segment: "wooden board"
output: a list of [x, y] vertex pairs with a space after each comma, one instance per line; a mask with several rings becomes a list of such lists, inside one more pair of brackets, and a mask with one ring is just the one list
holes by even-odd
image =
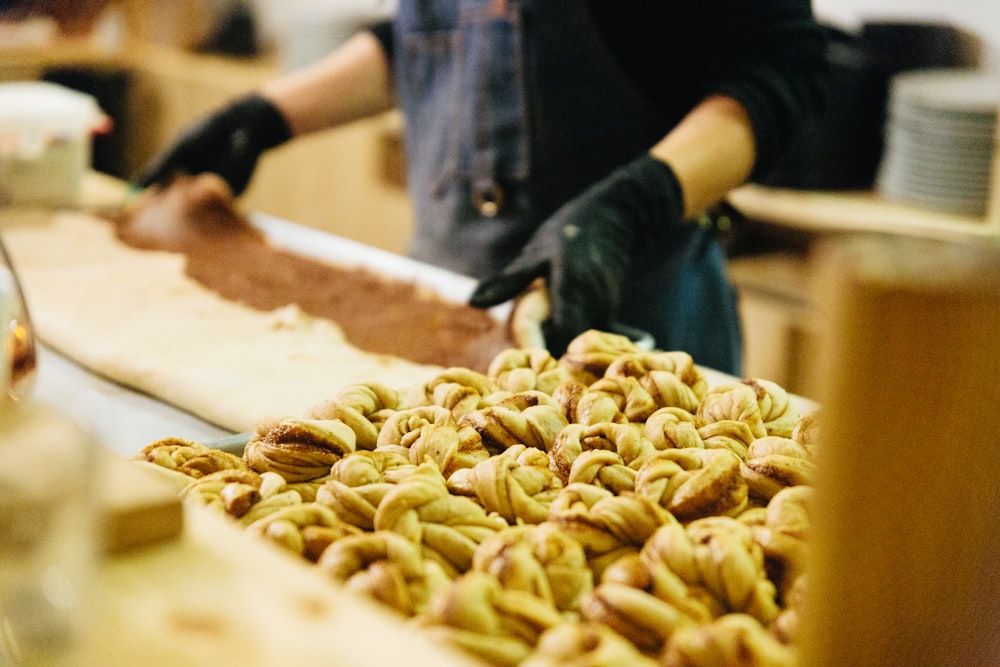
[[98, 455], [96, 478], [99, 546], [105, 553], [119, 553], [138, 547], [177, 538], [183, 530], [183, 510], [178, 491], [188, 481], [182, 476], [173, 479], [169, 470], [153, 466], [142, 466], [137, 463], [123, 459], [108, 451], [101, 450]]

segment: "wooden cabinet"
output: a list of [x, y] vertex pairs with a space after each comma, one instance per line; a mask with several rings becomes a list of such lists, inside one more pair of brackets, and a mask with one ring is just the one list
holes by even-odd
[[738, 292], [739, 306], [744, 343], [743, 375], [771, 380], [799, 395], [816, 397], [815, 379], [812, 374], [818, 341], [810, 291], [810, 266], [808, 256], [787, 251], [780, 251], [731, 259], [729, 263], [729, 274]]

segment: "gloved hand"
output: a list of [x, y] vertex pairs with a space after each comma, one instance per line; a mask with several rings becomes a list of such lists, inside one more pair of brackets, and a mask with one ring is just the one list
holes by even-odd
[[644, 239], [653, 234], [665, 232], [682, 222], [684, 207], [682, 190], [673, 170], [666, 164], [648, 155], [644, 155], [617, 170], [564, 205], [539, 227], [517, 258], [499, 274], [483, 280], [469, 299], [474, 307], [488, 308], [518, 296], [539, 276], [547, 279], [552, 314], [542, 326], [547, 348], [553, 355], [561, 355], [573, 338], [590, 328], [606, 329], [617, 316], [633, 258]]
[[173, 145], [155, 158], [133, 182], [140, 187], [166, 183], [178, 172], [189, 174], [212, 172], [222, 177], [238, 197], [245, 190], [261, 154], [267, 150], [289, 140], [293, 135], [286, 119], [273, 104], [258, 94], [250, 94], [195, 123], [184, 131]]

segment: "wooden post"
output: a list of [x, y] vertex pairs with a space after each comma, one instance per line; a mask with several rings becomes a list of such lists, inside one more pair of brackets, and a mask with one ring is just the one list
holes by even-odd
[[990, 188], [986, 214], [986, 223], [994, 237], [1000, 237], [1000, 110], [998, 110], [998, 121], [995, 128], [991, 169]]
[[832, 243], [818, 252], [818, 292], [826, 319], [821, 357], [822, 438], [813, 506], [813, 560], [807, 585], [808, 603], [803, 625], [801, 664], [814, 666], [986, 665], [1000, 662], [1000, 280], [1000, 251], [989, 238], [963, 244], [899, 237], [861, 237]]

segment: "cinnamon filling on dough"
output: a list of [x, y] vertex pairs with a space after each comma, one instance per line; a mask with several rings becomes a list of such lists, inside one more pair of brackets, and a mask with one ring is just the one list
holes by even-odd
[[179, 177], [169, 187], [145, 193], [140, 201], [116, 222], [118, 238], [134, 248], [177, 252], [187, 256], [187, 274], [205, 287], [226, 298], [266, 312], [294, 303], [311, 315], [337, 322], [352, 345], [370, 352], [393, 355], [419, 363], [464, 367], [484, 372], [495, 355], [514, 345], [508, 326], [481, 310], [447, 301], [425, 289], [360, 268], [339, 267], [275, 248], [237, 211], [227, 185], [215, 176]]

